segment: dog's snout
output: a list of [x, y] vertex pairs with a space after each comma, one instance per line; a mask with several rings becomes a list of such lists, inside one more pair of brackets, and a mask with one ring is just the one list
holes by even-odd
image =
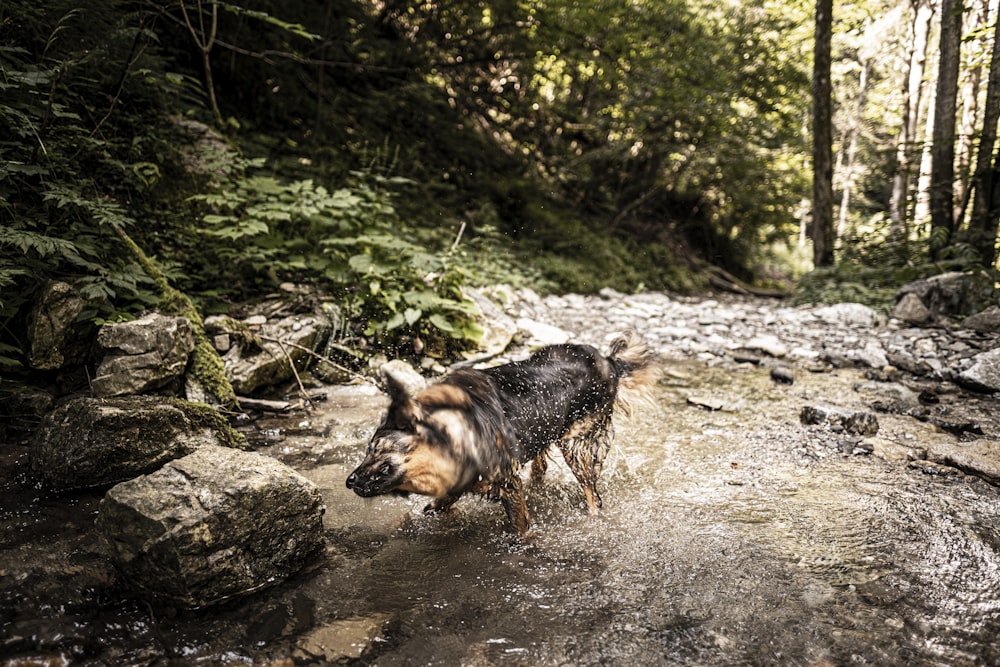
[[358, 483], [358, 477], [356, 472], [352, 472], [346, 479], [346, 488], [352, 489], [356, 487]]

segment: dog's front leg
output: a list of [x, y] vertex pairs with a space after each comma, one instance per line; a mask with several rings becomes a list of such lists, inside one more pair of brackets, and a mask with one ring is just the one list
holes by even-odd
[[528, 535], [531, 522], [522, 485], [520, 478], [516, 477], [506, 482], [500, 492], [500, 500], [506, 512], [510, 524], [517, 532], [519, 536], [524, 537]]
[[429, 515], [443, 513], [449, 511], [452, 505], [459, 499], [460, 495], [447, 495], [436, 499], [426, 505], [423, 510], [423, 513]]

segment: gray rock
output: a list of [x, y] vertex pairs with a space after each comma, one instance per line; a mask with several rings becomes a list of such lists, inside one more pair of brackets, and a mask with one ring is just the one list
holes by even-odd
[[375, 614], [371, 616], [352, 618], [337, 621], [313, 630], [299, 641], [296, 657], [305, 660], [322, 660], [326, 664], [347, 662], [360, 659], [371, 652], [373, 645], [380, 640], [384, 640], [389, 629], [394, 624], [395, 618], [388, 614]]
[[29, 466], [33, 476], [47, 488], [62, 491], [109, 486], [155, 470], [168, 461], [188, 454], [205, 445], [244, 446], [244, 438], [233, 430], [221, 415], [207, 406], [176, 399], [146, 396], [102, 399], [77, 398], [61, 406], [45, 417], [31, 444], [29, 451]]
[[985, 333], [994, 332], [1000, 332], [1000, 307], [993, 305], [978, 313], [964, 319], [961, 324], [962, 327]]
[[886, 356], [891, 365], [909, 373], [920, 376], [927, 375], [933, 371], [932, 367], [926, 362], [916, 358], [908, 352], [903, 350], [896, 352], [891, 352]]
[[93, 325], [76, 321], [88, 304], [70, 284], [56, 281], [46, 284], [28, 318], [27, 338], [29, 342], [28, 360], [30, 367], [41, 370], [54, 370], [67, 365], [83, 363], [91, 339]]
[[897, 292], [896, 298], [898, 303], [907, 294], [916, 295], [934, 317], [968, 315], [976, 312], [978, 303], [977, 294], [986, 282], [991, 282], [986, 275], [969, 272], [947, 272], [929, 278], [915, 281], [901, 287]]
[[129, 584], [140, 593], [187, 608], [199, 608], [248, 594], [283, 581], [314, 559], [324, 548], [322, 517], [325, 509], [318, 488], [286, 465], [264, 455], [210, 446], [167, 464], [156, 472], [112, 487], [100, 504], [96, 527], [111, 546], [114, 562]]
[[833, 406], [807, 405], [800, 412], [800, 421], [806, 425], [827, 425], [837, 429], [841, 429], [854, 435], [867, 436], [874, 436], [878, 431], [879, 427], [877, 418], [873, 413], [860, 411], [852, 411]]
[[379, 370], [382, 375], [390, 375], [402, 384], [412, 396], [427, 387], [429, 381], [425, 378], [408, 363], [402, 360], [391, 360], [381, 366]]
[[881, 369], [889, 365], [889, 361], [881, 345], [876, 341], [873, 340], [866, 343], [864, 347], [858, 350], [853, 350], [847, 353], [847, 357], [864, 366], [876, 369]]
[[183, 377], [189, 357], [195, 346], [194, 331], [189, 319], [181, 317], [170, 317], [155, 313], [150, 313], [133, 321], [103, 325], [98, 333], [97, 342], [104, 351], [103, 359], [96, 370], [96, 376], [92, 383], [94, 393], [99, 397], [131, 395], [162, 389]]
[[968, 442], [940, 442], [929, 444], [927, 451], [927, 459], [936, 463], [959, 469], [963, 471], [983, 478], [994, 484], [1000, 483], [1000, 441], [984, 439]]
[[893, 314], [895, 318], [908, 323], [917, 324], [925, 323], [931, 320], [931, 312], [917, 295], [913, 293], [905, 293], [899, 299], [896, 304]]
[[920, 448], [907, 446], [891, 440], [877, 436], [871, 436], [862, 441], [871, 448], [872, 454], [886, 461], [893, 462], [897, 462], [919, 460], [926, 458], [926, 451]]
[[769, 334], [758, 334], [745, 343], [745, 349], [761, 351], [773, 357], [783, 357], [788, 354], [788, 347], [780, 341], [779, 337]]
[[518, 324], [495, 303], [479, 290], [471, 289], [464, 289], [463, 295], [477, 305], [479, 312], [475, 317], [476, 322], [480, 325], [484, 332], [477, 346], [476, 356], [493, 356], [501, 354], [509, 345], [518, 331]]
[[530, 346], [537, 346], [566, 343], [571, 337], [570, 333], [558, 327], [527, 318], [521, 318], [517, 320], [518, 327], [526, 344]]
[[227, 375], [236, 393], [240, 395], [250, 395], [259, 389], [291, 380], [294, 376], [291, 363], [296, 364], [296, 368], [303, 367], [314, 360], [309, 351], [321, 345], [324, 337], [330, 330], [332, 322], [322, 313], [304, 316], [290, 316], [274, 322], [267, 321], [261, 316], [254, 316], [242, 322], [254, 332], [262, 336], [259, 347], [234, 345], [223, 357]]
[[881, 318], [876, 311], [869, 307], [858, 303], [841, 303], [819, 308], [814, 311], [815, 316], [824, 322], [862, 328], [870, 328], [878, 326], [881, 322]]
[[959, 384], [975, 391], [993, 392], [1000, 391], [1000, 348], [978, 354], [972, 358], [973, 364], [968, 369], [964, 370], [956, 376], [955, 381]]

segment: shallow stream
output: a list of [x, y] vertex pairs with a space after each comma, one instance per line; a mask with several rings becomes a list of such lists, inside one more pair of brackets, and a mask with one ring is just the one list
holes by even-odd
[[[585, 514], [581, 492], [556, 453], [544, 482], [528, 487], [536, 535], [522, 543], [508, 529], [499, 505], [465, 498], [446, 516], [423, 517], [423, 499], [360, 498], [344, 487], [344, 478], [358, 461], [386, 400], [373, 390], [337, 387], [312, 412], [258, 422], [259, 450], [287, 461], [320, 486], [326, 502], [327, 553], [315, 567], [280, 585], [218, 608], [189, 612], [150, 607], [121, 589], [91, 529], [98, 497], [86, 495], [55, 501], [23, 497], [11, 486], [1, 498], [2, 652], [46, 664], [318, 664], [315, 633], [352, 619], [373, 620], [384, 629], [356, 649], [367, 665], [1000, 665], [1000, 489], [949, 469], [843, 452], [841, 433], [799, 423], [802, 405], [821, 399], [851, 408], [859, 372], [800, 373], [792, 385], [775, 384], [759, 366], [671, 362], [652, 403], [638, 408], [632, 420], [618, 420], [616, 439], [600, 487], [605, 507], [596, 519]], [[949, 436], [907, 416], [880, 415], [881, 433], [916, 442]]]

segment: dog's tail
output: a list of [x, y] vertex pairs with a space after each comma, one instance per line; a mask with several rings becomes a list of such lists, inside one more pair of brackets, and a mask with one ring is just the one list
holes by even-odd
[[619, 390], [615, 400], [615, 407], [627, 416], [631, 415], [634, 403], [651, 401], [651, 391], [661, 376], [661, 371], [654, 354], [635, 331], [629, 330], [615, 337], [610, 346], [608, 358], [619, 375]]

